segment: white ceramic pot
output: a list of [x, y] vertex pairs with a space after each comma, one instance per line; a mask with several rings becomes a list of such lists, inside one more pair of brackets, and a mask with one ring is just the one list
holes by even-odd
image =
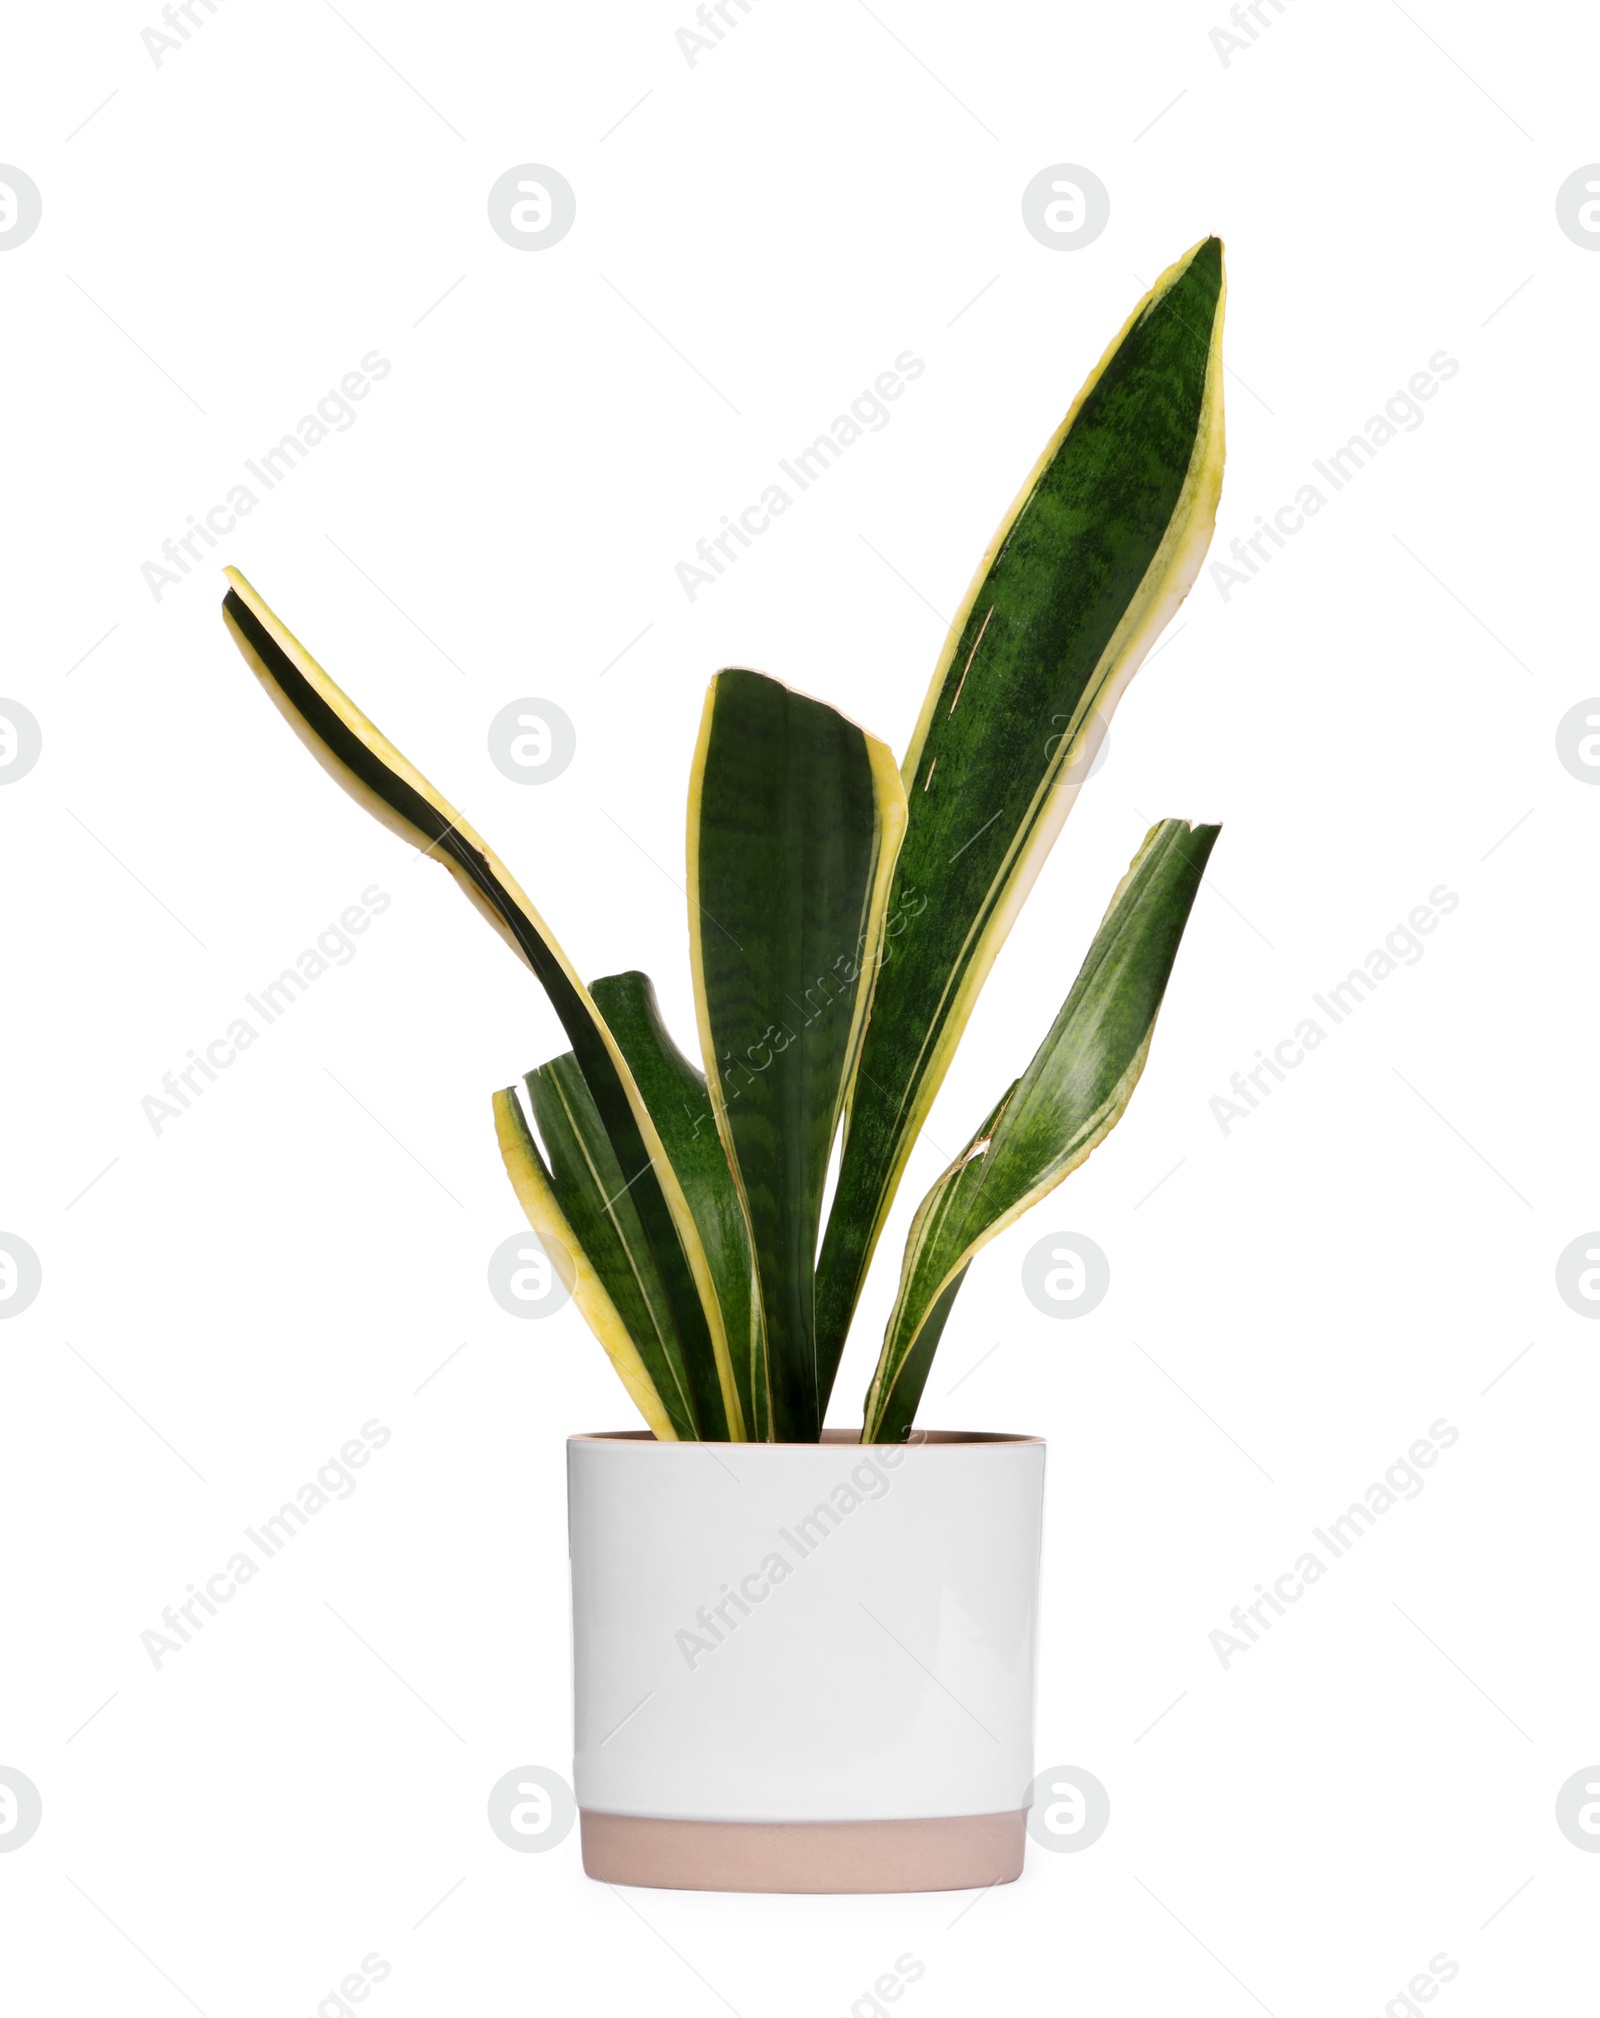
[[568, 1449], [576, 1711], [575, 1774], [586, 1871], [611, 1882], [721, 1890], [898, 1891], [982, 1886], [1015, 1878], [1022, 1868], [1025, 1800], [1031, 1780], [1035, 1653], [1045, 1447], [1039, 1438], [928, 1433], [910, 1446], [860, 1446], [851, 1433], [827, 1432], [821, 1445], [659, 1443], [646, 1431], [571, 1438]]

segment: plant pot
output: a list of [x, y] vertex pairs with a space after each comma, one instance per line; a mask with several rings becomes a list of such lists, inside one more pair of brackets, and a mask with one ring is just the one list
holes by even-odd
[[979, 1887], [1016, 1879], [1022, 1868], [1031, 1749], [1045, 1444], [1037, 1438], [928, 1432], [909, 1445], [860, 1446], [853, 1433], [829, 1431], [820, 1444], [659, 1443], [646, 1431], [569, 1439], [569, 1514], [575, 1654], [575, 1783], [586, 1873], [613, 1883], [732, 1891], [885, 1892]]

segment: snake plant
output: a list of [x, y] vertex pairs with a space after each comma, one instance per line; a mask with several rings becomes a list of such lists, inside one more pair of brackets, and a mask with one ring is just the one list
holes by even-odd
[[[1214, 525], [1224, 455], [1221, 368], [1223, 249], [1212, 237], [1163, 273], [1104, 354], [1003, 519], [951, 629], [903, 764], [846, 715], [759, 672], [729, 668], [711, 680], [689, 785], [687, 894], [699, 1064], [666, 1031], [649, 977], [632, 971], [586, 984], [502, 861], [330, 678], [244, 579], [230, 568], [224, 620], [272, 699], [327, 769], [381, 820], [440, 861], [542, 983], [572, 1047], [492, 1099], [499, 1149], [519, 1202], [658, 1439], [816, 1441], [863, 1283], [910, 1154], [993, 962], [1075, 798], [1116, 700], [1195, 579]], [[976, 1253], [1079, 1165], [1119, 1120], [1144, 1066], [1162, 997], [1217, 829], [1170, 818], [1151, 828], [1115, 894], [1069, 994], [1035, 1054], [916, 1210], [863, 1422], [863, 1441], [905, 1440], [954, 1300]], [[824, 1225], [826, 1179], [837, 1150], [838, 1176]]]

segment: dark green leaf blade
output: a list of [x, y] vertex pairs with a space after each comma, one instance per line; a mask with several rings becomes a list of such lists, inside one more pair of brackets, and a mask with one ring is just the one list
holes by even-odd
[[546, 1150], [555, 1198], [632, 1338], [680, 1439], [695, 1438], [696, 1425], [716, 1410], [715, 1369], [708, 1360], [693, 1360], [677, 1331], [672, 1304], [635, 1202], [635, 1192], [616, 1156], [595, 1100], [573, 1053], [565, 1053], [526, 1075], [525, 1081], [534, 1118]]
[[653, 984], [647, 974], [631, 971], [593, 981], [590, 993], [617, 1041], [638, 1085], [698, 1226], [720, 1302], [733, 1372], [749, 1439], [766, 1442], [773, 1436], [765, 1341], [757, 1282], [744, 1208], [723, 1150], [705, 1077], [677, 1047], [662, 1020]]
[[928, 1193], [912, 1222], [897, 1299], [865, 1407], [862, 1441], [903, 1441], [910, 1429], [938, 1338], [972, 1256], [1082, 1163], [1118, 1122], [1142, 1073], [1163, 996], [1201, 878], [1220, 829], [1170, 819], [1151, 829], [1115, 894], [1066, 1001], [1026, 1071]]
[[826, 1395], [876, 1242], [908, 1158], [984, 980], [1075, 797], [1116, 700], [1197, 576], [1214, 522], [1223, 458], [1220, 336], [1225, 292], [1220, 241], [1207, 239], [1162, 276], [1108, 350], [1000, 527], [946, 643], [903, 769], [910, 816], [888, 906], [899, 932], [876, 986], [817, 1283], [818, 1342]]
[[692, 1362], [716, 1367], [721, 1400], [697, 1422], [698, 1434], [719, 1439], [743, 1435], [715, 1293], [695, 1223], [621, 1053], [559, 943], [498, 856], [339, 687], [238, 571], [229, 568], [223, 617], [241, 653], [291, 727], [335, 780], [383, 824], [438, 860], [540, 981], [568, 1036], [620, 1162], [629, 1175], [637, 1210], [674, 1314], [674, 1325]]
[[688, 835], [691, 948], [701, 1045], [724, 1148], [744, 1203], [758, 1270], [768, 1355], [774, 1437], [781, 1441], [816, 1441], [826, 1395], [816, 1364], [813, 1298], [822, 1193], [876, 967], [890, 874], [903, 825], [905, 801], [891, 753], [838, 712], [758, 673], [732, 668], [716, 675], [708, 695], [691, 782]]
[[505, 1088], [493, 1096], [496, 1133], [505, 1168], [519, 1200], [552, 1265], [570, 1290], [575, 1304], [607, 1354], [629, 1394], [658, 1441], [674, 1441], [694, 1432], [680, 1408], [676, 1421], [665, 1404], [629, 1328], [556, 1197], [554, 1177], [541, 1155], [515, 1088]]

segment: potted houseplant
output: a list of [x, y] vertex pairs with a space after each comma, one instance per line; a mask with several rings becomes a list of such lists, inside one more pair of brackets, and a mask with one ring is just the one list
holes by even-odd
[[[1223, 464], [1221, 243], [1207, 238], [1163, 274], [1108, 349], [1004, 518], [951, 630], [904, 762], [839, 711], [752, 670], [723, 670], [710, 683], [689, 789], [688, 923], [701, 1067], [677, 1048], [642, 973], [585, 983], [505, 865], [375, 727], [232, 569], [223, 614], [248, 663], [319, 760], [380, 819], [442, 862], [544, 986], [572, 1048], [493, 1097], [498, 1146], [520, 1203], [649, 1427], [569, 1443], [579, 1799], [587, 1870], [618, 1882], [768, 1890], [890, 1890], [990, 1884], [1020, 1871], [1029, 1780], [1044, 1445], [1036, 1438], [912, 1430], [938, 1339], [974, 1254], [1083, 1161], [1120, 1118], [1135, 1085], [1216, 828], [1165, 819], [1147, 833], [1044, 1040], [916, 1210], [860, 1432], [822, 1427], [851, 1316], [907, 1159], [988, 971], [1069, 809], [1121, 691], [1195, 579], [1214, 524]], [[824, 1225], [825, 1180], [837, 1145], [838, 1176]]]

